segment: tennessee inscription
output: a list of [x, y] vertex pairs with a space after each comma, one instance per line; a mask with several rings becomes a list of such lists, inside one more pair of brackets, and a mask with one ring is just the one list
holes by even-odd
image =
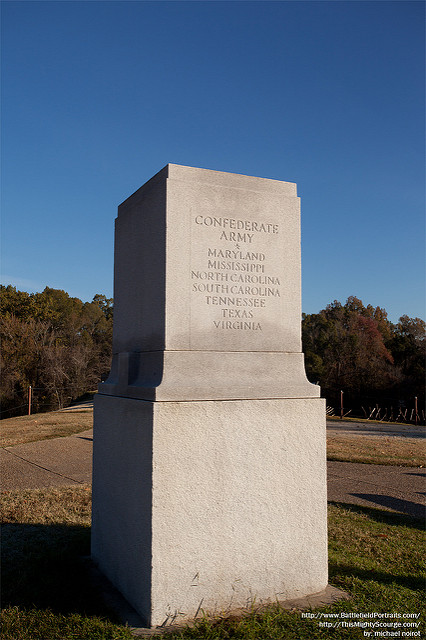
[[[271, 222], [263, 222], [228, 217], [196, 215], [193, 219], [195, 237], [201, 241], [202, 250], [196, 254], [195, 264], [191, 264], [191, 291], [198, 302], [208, 307], [213, 312], [209, 315], [211, 326], [214, 330], [239, 331], [263, 331], [262, 323], [265, 311], [273, 302], [281, 297], [281, 281], [279, 276], [271, 272], [264, 240], [266, 236], [276, 238], [280, 232], [278, 224]], [[271, 242], [266, 244], [270, 248]]]

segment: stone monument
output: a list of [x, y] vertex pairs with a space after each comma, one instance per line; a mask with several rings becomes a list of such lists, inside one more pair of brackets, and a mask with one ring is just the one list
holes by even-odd
[[110, 375], [95, 397], [93, 495], [92, 556], [100, 568], [151, 628], [193, 618], [202, 610], [214, 614], [258, 604], [296, 598], [321, 591], [327, 586], [325, 407], [318, 388], [306, 380], [301, 341], [300, 203], [293, 183], [169, 164], [118, 207], [115, 246], [113, 360]]

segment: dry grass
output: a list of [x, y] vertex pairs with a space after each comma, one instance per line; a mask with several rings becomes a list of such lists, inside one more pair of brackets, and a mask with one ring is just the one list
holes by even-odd
[[4, 524], [20, 523], [25, 524], [40, 524], [45, 525], [60, 524], [82, 526], [90, 526], [91, 516], [91, 489], [89, 485], [82, 485], [77, 487], [73, 486], [58, 488], [5, 491], [1, 493], [0, 512], [0, 521]]
[[2, 619], [2, 637], [6, 640], [105, 640], [132, 639], [130, 631], [117, 623], [117, 619], [106, 607], [99, 592], [93, 588], [83, 557], [90, 554], [91, 493], [89, 485], [75, 487], [50, 488], [42, 490], [10, 491], [2, 492], [2, 557], [2, 596], [3, 600]]
[[63, 535], [63, 527], [70, 527], [88, 531], [91, 523], [91, 489], [89, 484], [77, 487], [67, 487], [19, 491], [5, 491], [1, 493], [0, 512], [0, 521], [2, 525], [2, 548], [8, 552], [3, 561], [3, 567], [7, 574], [8, 563], [19, 562], [21, 557], [25, 555], [29, 538], [34, 548], [48, 548], [52, 541]]
[[387, 465], [417, 467], [425, 466], [426, 458], [426, 443], [424, 439], [387, 436], [371, 436], [363, 434], [356, 436], [327, 434], [327, 456], [329, 460]]
[[68, 412], [59, 412], [40, 413], [29, 416], [21, 416], [2, 420], [0, 424], [1, 430], [0, 446], [5, 447], [10, 446], [48, 439], [72, 435], [92, 428], [93, 424], [93, 409], [79, 409]]
[[[396, 425], [402, 427], [407, 426], [411, 427], [414, 426], [412, 422], [393, 421], [387, 420], [373, 419], [375, 418], [370, 419], [357, 417], [353, 417], [346, 415], [343, 417], [344, 422], [362, 423], [373, 426], [378, 425]], [[337, 415], [327, 415], [327, 421], [330, 421], [340, 423], [342, 419]]]
[[[327, 456], [329, 460], [414, 467], [426, 466], [426, 443], [424, 439], [392, 436], [372, 436], [360, 433], [359, 435], [338, 435], [331, 431], [327, 431]], [[93, 428], [93, 410], [89, 408], [70, 411], [43, 413], [7, 419], [0, 422], [2, 434], [0, 441], [0, 446], [4, 447], [47, 439], [72, 435]]]
[[[4, 600], [2, 637], [7, 640], [133, 640], [129, 629], [119, 625], [111, 612], [107, 610], [97, 590], [93, 588], [81, 557], [90, 554], [90, 486], [53, 489], [4, 492], [2, 496], [5, 537], [3, 541], [4, 566], [3, 591]], [[403, 515], [352, 505], [329, 504], [329, 556], [330, 582], [348, 592], [352, 598], [348, 601], [341, 601], [320, 610], [335, 615], [363, 612], [395, 612], [417, 614], [424, 611], [424, 540], [423, 523]], [[179, 632], [156, 637], [172, 640], [226, 640], [230, 638], [251, 640], [361, 640], [363, 629], [322, 629], [317, 620], [306, 620], [296, 611], [289, 612], [276, 606], [261, 613], [254, 612], [242, 618], [213, 620], [203, 619], [193, 627], [184, 628]]]

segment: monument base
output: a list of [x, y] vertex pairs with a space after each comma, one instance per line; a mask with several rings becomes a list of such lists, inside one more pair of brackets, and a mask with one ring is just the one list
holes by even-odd
[[102, 571], [150, 627], [193, 619], [201, 609], [213, 615], [241, 608], [306, 596], [323, 590], [327, 584], [325, 406], [322, 398], [174, 402], [157, 402], [99, 395], [95, 398], [92, 557]]

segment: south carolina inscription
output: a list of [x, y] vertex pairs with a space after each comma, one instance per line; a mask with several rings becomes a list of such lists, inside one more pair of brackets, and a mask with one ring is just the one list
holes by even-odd
[[275, 302], [281, 298], [281, 275], [273, 272], [273, 264], [277, 262], [271, 258], [271, 254], [278, 250], [280, 230], [279, 224], [269, 221], [260, 221], [228, 217], [197, 214], [193, 219], [193, 240], [198, 249], [193, 251], [191, 263], [191, 292], [194, 304], [207, 307], [210, 311], [207, 316], [210, 328], [214, 330], [237, 331], [263, 331], [265, 314], [269, 317]]

